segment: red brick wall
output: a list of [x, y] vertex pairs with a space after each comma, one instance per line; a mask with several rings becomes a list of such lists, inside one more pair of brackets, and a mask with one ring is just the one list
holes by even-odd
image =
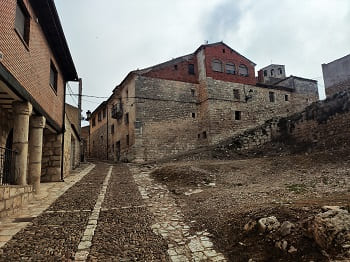
[[[162, 66], [158, 67], [160, 68], [156, 68], [149, 72], [143, 75], [145, 76], [155, 78], [170, 80], [186, 82], [193, 83], [197, 83], [198, 81], [198, 70], [197, 61], [194, 57], [186, 61], [181, 61], [177, 63], [171, 63], [170, 65]], [[188, 65], [190, 64], [194, 64], [195, 70], [195, 75], [190, 75], [188, 72]], [[177, 65], [177, 69], [175, 69], [175, 65]]]
[[[224, 45], [218, 45], [214, 46], [205, 46], [205, 55], [206, 73], [207, 77], [212, 77], [213, 79], [231, 82], [247, 84], [252, 85], [256, 84], [255, 72], [255, 68], [250, 61], [233, 51], [232, 51]], [[244, 64], [248, 67], [249, 77], [240, 76], [236, 73], [235, 75], [229, 74], [225, 72], [216, 72], [212, 70], [211, 64], [214, 59], [218, 59], [222, 61], [223, 65], [227, 63], [234, 63], [236, 68], [236, 72], [238, 72], [238, 68], [240, 64]], [[223, 51], [224, 48], [225, 54]]]
[[[62, 126], [62, 122], [63, 118], [62, 113], [64, 102], [64, 82], [61, 71], [56, 61], [39, 24], [36, 21], [36, 16], [30, 5], [28, 0], [23, 0], [31, 17], [30, 22], [30, 34], [28, 47], [26, 47], [17, 34], [14, 29], [16, 9], [16, 0], [0, 0], [0, 7], [1, 12], [0, 19], [0, 50], [5, 55], [2, 63], [20, 83], [34, 98], [48, 114], [58, 125]], [[49, 86], [50, 68], [50, 60], [53, 61], [58, 72], [58, 79], [57, 83], [58, 87], [57, 93]]]

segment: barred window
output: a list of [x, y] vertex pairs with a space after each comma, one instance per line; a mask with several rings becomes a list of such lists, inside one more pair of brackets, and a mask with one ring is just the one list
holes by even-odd
[[248, 69], [246, 65], [241, 64], [239, 67], [239, 75], [242, 76], [248, 76]]
[[226, 73], [229, 74], [235, 74], [235, 65], [231, 63], [227, 63], [226, 66]]

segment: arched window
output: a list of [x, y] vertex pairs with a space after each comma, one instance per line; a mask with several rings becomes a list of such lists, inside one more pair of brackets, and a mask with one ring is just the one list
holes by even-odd
[[283, 72], [282, 68], [278, 68], [278, 71], [281, 76], [283, 73]]
[[222, 66], [222, 62], [219, 60], [216, 59], [212, 61], [212, 70], [218, 72], [223, 72]]
[[233, 63], [226, 63], [225, 70], [226, 68], [226, 73], [229, 74], [234, 74], [236, 73], [235, 66]]
[[248, 69], [246, 65], [241, 64], [239, 67], [239, 75], [242, 76], [248, 76]]
[[264, 76], [267, 76], [267, 70], [264, 70]]
[[273, 75], [274, 77], [274, 69], [271, 69], [270, 73], [272, 77]]

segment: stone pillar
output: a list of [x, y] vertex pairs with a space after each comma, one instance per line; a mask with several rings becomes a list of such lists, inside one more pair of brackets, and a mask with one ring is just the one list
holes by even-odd
[[40, 194], [40, 181], [41, 173], [42, 159], [43, 137], [43, 129], [45, 126], [46, 119], [42, 116], [32, 116], [30, 119], [29, 147], [29, 183], [33, 185], [35, 194]]
[[28, 145], [29, 123], [29, 118], [32, 112], [32, 105], [28, 102], [23, 102], [17, 101], [13, 103], [14, 120], [13, 137], [13, 149], [17, 152], [15, 164], [15, 178], [16, 184], [21, 185], [27, 185], [27, 173], [28, 151]]

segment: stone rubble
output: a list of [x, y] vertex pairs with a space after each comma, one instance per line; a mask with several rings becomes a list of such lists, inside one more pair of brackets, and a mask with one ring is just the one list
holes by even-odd
[[154, 216], [155, 222], [152, 226], [153, 232], [167, 240], [168, 244], [168, 251], [171, 261], [175, 262], [194, 261], [226, 261], [225, 257], [220, 253], [215, 250], [213, 244], [210, 239], [210, 234], [206, 231], [193, 234], [190, 233], [190, 227], [185, 223], [183, 214], [176, 204], [169, 191], [166, 186], [157, 183], [149, 176], [150, 172], [147, 170], [143, 170], [135, 166], [131, 166], [131, 171], [142, 197], [147, 205], [149, 210]]

